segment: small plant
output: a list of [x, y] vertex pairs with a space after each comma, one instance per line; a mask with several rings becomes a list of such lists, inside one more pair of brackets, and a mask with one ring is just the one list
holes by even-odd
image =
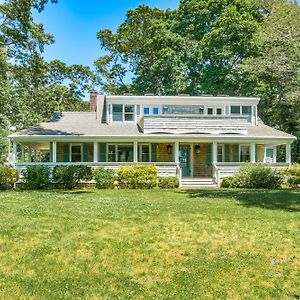
[[168, 176], [170, 177], [160, 177], [158, 181], [158, 186], [163, 189], [167, 189], [178, 188], [179, 186], [179, 179], [177, 177], [173, 176]]
[[136, 165], [132, 166], [120, 166], [118, 170], [118, 180], [121, 188], [138, 189], [148, 189], [153, 188], [158, 185], [157, 184], [157, 167], [152, 165]]
[[280, 187], [283, 182], [283, 178], [280, 172], [276, 170], [265, 164], [247, 164], [242, 166], [239, 171], [235, 176], [224, 178], [221, 187], [228, 188], [235, 188], [262, 189], [276, 189]]
[[37, 165], [35, 166], [30, 166], [25, 169], [22, 173], [22, 174], [24, 178], [24, 186], [26, 189], [35, 190], [44, 189], [48, 187], [50, 183], [50, 169], [46, 166], [41, 165]]
[[0, 166], [0, 188], [1, 190], [5, 190], [13, 188], [14, 184], [18, 181], [18, 171], [15, 169], [11, 167], [5, 166]]
[[53, 181], [61, 184], [68, 189], [72, 189], [78, 186], [78, 184], [82, 181], [89, 181], [93, 178], [92, 170], [90, 167], [86, 166], [56, 166], [53, 171]]
[[96, 183], [96, 187], [99, 189], [106, 189], [113, 188], [113, 186], [115, 175], [114, 171], [110, 169], [106, 169], [102, 167], [94, 171], [94, 176]]
[[294, 164], [284, 170], [283, 171], [283, 175], [285, 176], [288, 186], [292, 188], [299, 188], [300, 186], [300, 164]]

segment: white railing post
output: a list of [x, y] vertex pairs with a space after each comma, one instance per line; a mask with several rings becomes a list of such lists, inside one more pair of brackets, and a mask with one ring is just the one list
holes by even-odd
[[179, 142], [175, 142], [175, 163], [179, 164], [180, 162], [180, 155], [179, 146]]
[[251, 143], [250, 148], [250, 161], [251, 163], [255, 163], [256, 161], [256, 147], [254, 143]]
[[98, 162], [98, 143], [96, 142], [94, 142], [93, 147], [93, 161], [94, 163]]
[[134, 163], [137, 163], [138, 161], [138, 142], [136, 141], [134, 141], [134, 150], [133, 148], [134, 152]]
[[212, 164], [216, 164], [217, 162], [217, 142], [213, 142], [212, 153]]
[[291, 145], [292, 144], [288, 143], [286, 145], [286, 163], [289, 165], [291, 165]]
[[53, 142], [52, 143], [52, 162], [55, 163], [57, 162], [57, 142], [55, 141]]
[[14, 140], [13, 145], [13, 166], [15, 166], [17, 162], [17, 144]]

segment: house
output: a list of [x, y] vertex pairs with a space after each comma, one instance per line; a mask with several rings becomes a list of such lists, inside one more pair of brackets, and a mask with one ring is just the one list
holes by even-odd
[[[59, 165], [81, 164], [96, 167], [102, 166], [115, 169], [120, 165], [147, 164], [157, 164], [159, 176], [178, 176], [182, 186], [211, 186], [218, 185], [224, 176], [233, 175], [243, 163], [266, 162], [278, 169], [291, 164], [291, 144], [296, 138], [291, 135], [265, 125], [258, 116], [257, 107], [260, 99], [252, 97], [237, 97], [204, 95], [195, 97], [186, 95], [172, 96], [157, 96], [153, 95], [137, 96], [128, 95], [118, 96], [109, 96], [92, 93], [90, 97], [90, 112], [55, 112], [51, 120], [21, 131], [10, 136], [14, 146], [14, 166], [20, 170], [34, 164], [44, 164], [52, 167]], [[277, 147], [285, 144], [286, 160], [278, 164], [276, 151]]]

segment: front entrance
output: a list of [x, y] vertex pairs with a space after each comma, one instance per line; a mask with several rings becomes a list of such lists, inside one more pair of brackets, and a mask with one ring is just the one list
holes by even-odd
[[191, 176], [191, 154], [190, 156], [191, 150], [191, 146], [189, 145], [180, 145], [179, 150], [179, 159], [182, 170], [182, 175], [183, 177], [187, 177]]

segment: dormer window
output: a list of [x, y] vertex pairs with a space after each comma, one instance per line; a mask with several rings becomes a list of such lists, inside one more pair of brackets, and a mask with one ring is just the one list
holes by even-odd
[[113, 121], [116, 122], [122, 122], [123, 120], [123, 104], [113, 104]]
[[217, 108], [216, 111], [217, 115], [222, 115], [222, 108]]
[[234, 115], [240, 115], [241, 111], [241, 107], [239, 106], [231, 106], [231, 114]]
[[112, 108], [112, 112], [113, 116], [112, 117], [113, 122], [130, 122], [134, 121], [135, 117], [135, 106], [133, 105], [114, 104], [113, 104]]
[[134, 121], [134, 105], [125, 105], [125, 109], [124, 120], [127, 121]]
[[149, 115], [150, 111], [149, 107], [144, 107], [144, 115]]
[[213, 108], [208, 108], [207, 111], [208, 116], [209, 115], [213, 115]]
[[153, 114], [155, 115], [159, 114], [159, 108], [158, 107], [154, 107], [153, 110]]

